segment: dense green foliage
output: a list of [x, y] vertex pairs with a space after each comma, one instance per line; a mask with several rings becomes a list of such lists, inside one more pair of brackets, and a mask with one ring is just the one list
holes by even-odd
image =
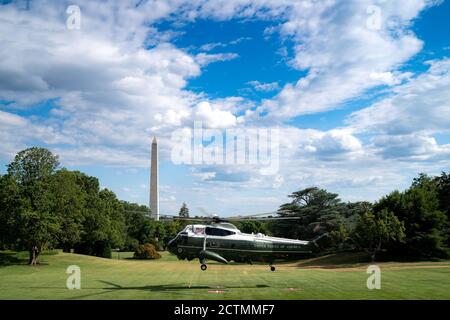
[[118, 200], [112, 191], [100, 188], [98, 179], [77, 171], [70, 171], [63, 168], [58, 170], [58, 158], [45, 148], [31, 148], [20, 152], [9, 166], [7, 174], [0, 177], [0, 248], [9, 249], [26, 250], [30, 252], [30, 263], [37, 258], [43, 249], [58, 247], [67, 252], [73, 250], [78, 253], [110, 258], [112, 249], [127, 250], [134, 251], [139, 244], [152, 242], [157, 248], [162, 250], [167, 237], [172, 237], [184, 226], [176, 223], [166, 224], [148, 219], [148, 208]]
[[382, 211], [373, 213], [371, 212], [367, 212], [360, 215], [353, 234], [354, 239], [359, 248], [367, 251], [370, 255], [372, 261], [375, 261], [376, 253], [381, 251], [385, 245], [393, 242], [398, 243], [404, 242], [405, 236], [405, 230], [404, 223], [399, 221], [399, 219], [391, 212], [384, 209]]
[[410, 188], [403, 192], [395, 191], [381, 199], [374, 207], [374, 212], [379, 212], [386, 209], [392, 212], [404, 223], [406, 239], [401, 243], [394, 243], [388, 248], [392, 255], [408, 257], [415, 259], [422, 259], [443, 258], [447, 257], [449, 253], [449, 249], [446, 243], [448, 240], [448, 217], [444, 212], [440, 210], [440, 203], [445, 203], [450, 196], [450, 193], [439, 192], [439, 187], [441, 178], [446, 178], [445, 173], [440, 177], [431, 178], [426, 175], [422, 174], [414, 180]]
[[258, 234], [256, 233], [268, 234], [270, 235], [271, 233], [269, 229], [267, 224], [260, 221], [244, 221], [240, 223], [239, 227], [242, 232], [252, 234], [250, 233]]
[[281, 216], [298, 216], [300, 220], [281, 220], [270, 223], [269, 227], [272, 233], [276, 236], [286, 237], [296, 239], [314, 239], [325, 235], [329, 237], [322, 237], [320, 245], [322, 249], [335, 250], [342, 247], [343, 243], [348, 240], [348, 230], [354, 229], [358, 215], [363, 213], [370, 207], [370, 203], [344, 203], [338, 197], [338, 195], [316, 187], [308, 188], [292, 193], [289, 197], [293, 198], [292, 202], [284, 204], [280, 207]]
[[411, 187], [403, 192], [395, 191], [381, 199], [373, 205], [367, 202], [351, 203], [343, 203], [337, 195], [318, 188], [309, 188], [295, 192], [290, 196], [294, 201], [281, 206], [279, 210], [288, 210], [288, 213], [282, 211], [282, 215], [292, 215], [300, 217], [298, 221], [284, 220], [269, 224], [272, 233], [277, 236], [305, 239], [311, 239], [326, 234], [327, 241], [320, 246], [322, 250], [333, 251], [342, 249], [365, 250], [374, 258], [377, 252], [384, 252], [383, 256], [390, 258], [421, 259], [436, 259], [449, 257], [450, 236], [449, 232], [450, 210], [450, 175], [444, 173], [437, 177], [430, 177], [422, 173], [412, 183]]

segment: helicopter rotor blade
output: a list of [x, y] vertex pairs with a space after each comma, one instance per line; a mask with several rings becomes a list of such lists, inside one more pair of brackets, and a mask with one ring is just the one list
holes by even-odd
[[238, 219], [245, 218], [262, 217], [264, 216], [277, 215], [285, 213], [291, 213], [291, 211], [287, 210], [278, 210], [280, 211], [275, 211], [263, 213], [254, 214], [246, 215], [242, 215], [232, 217], [234, 218], [240, 218]]
[[[263, 221], [286, 220], [297, 220], [301, 218], [297, 216], [291, 216], [287, 215], [281, 216], [272, 216], [277, 215], [289, 213], [293, 213], [288, 210], [282, 210], [270, 212], [248, 215], [243, 215], [227, 217], [222, 218], [216, 215], [211, 214], [202, 208], [197, 208], [204, 212], [207, 216], [202, 217], [197, 216], [193, 217], [181, 217], [177, 215], [172, 215], [168, 214], [159, 216], [160, 220], [168, 221], [171, 220], [192, 221], [205, 222], [217, 222], [215, 223], [224, 222], [229, 222], [252, 221]], [[133, 213], [140, 213], [149, 214], [152, 212], [149, 210], [125, 210], [126, 212]]]
[[283, 216], [273, 216], [288, 213], [292, 213], [291, 211], [287, 210], [278, 210], [280, 211], [269, 212], [257, 214], [248, 215], [242, 216], [244, 215], [225, 218], [225, 220], [234, 221], [247, 221], [251, 220], [256, 221], [256, 220], [260, 221], [279, 220], [296, 220], [300, 218], [296, 216], [291, 216], [287, 215]]
[[214, 218], [212, 217], [217, 217], [217, 215], [211, 212], [209, 212], [203, 208], [201, 207], [197, 207], [197, 209], [203, 213], [208, 217]]
[[256, 217], [254, 218], [250, 217], [248, 218], [234, 218], [224, 219], [224, 220], [233, 222], [250, 221], [269, 221], [288, 220], [298, 220], [301, 218], [299, 217], [259, 217], [261, 218]]
[[198, 221], [200, 222], [211, 221], [212, 219], [208, 217], [194, 217], [192, 218], [188, 217], [170, 216], [160, 216], [160, 219], [163, 220], [173, 220], [190, 221]]

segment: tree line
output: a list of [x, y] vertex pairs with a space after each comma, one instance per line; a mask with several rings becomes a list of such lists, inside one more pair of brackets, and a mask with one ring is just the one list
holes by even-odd
[[[111, 249], [134, 250], [138, 244], [150, 243], [161, 249], [166, 240], [174, 237], [182, 226], [180, 222], [161, 223], [150, 219], [148, 207], [120, 201], [112, 191], [100, 188], [98, 179], [77, 171], [72, 171], [59, 167], [58, 157], [46, 149], [33, 147], [19, 152], [8, 166], [6, 175], [0, 175], [0, 249], [25, 250], [30, 252], [30, 264], [37, 264], [39, 253], [48, 248], [61, 248], [67, 252], [71, 250], [78, 253], [111, 258]], [[185, 216], [187, 208], [183, 208], [183, 213]]]
[[267, 223], [258, 223], [250, 222], [243, 226], [244, 229], [271, 234], [278, 236], [299, 239], [307, 239], [322, 238], [316, 244], [324, 252], [335, 252], [343, 250], [354, 250], [367, 252], [373, 261], [377, 257], [385, 259], [406, 259], [415, 260], [448, 258], [450, 254], [450, 174], [443, 172], [440, 176], [432, 177], [422, 173], [414, 179], [410, 187], [403, 192], [395, 191], [383, 197], [375, 203], [364, 202], [346, 203], [339, 199], [338, 195], [316, 187], [304, 189], [291, 194], [292, 201], [281, 206], [280, 210], [289, 212], [280, 215], [298, 216], [299, 220], [295, 222], [283, 220]]
[[[71, 171], [60, 167], [58, 157], [46, 149], [34, 147], [19, 152], [8, 166], [6, 174], [0, 176], [0, 249], [25, 250], [30, 251], [30, 264], [36, 264], [40, 252], [47, 248], [61, 248], [65, 251], [110, 258], [112, 249], [132, 251], [140, 245], [150, 243], [160, 250], [164, 250], [164, 244], [184, 228], [186, 222], [179, 221], [161, 222], [150, 219], [148, 207], [119, 200], [112, 191], [100, 188], [98, 179], [77, 171]], [[450, 257], [450, 174], [443, 173], [435, 178], [421, 173], [404, 192], [394, 191], [374, 203], [366, 202], [343, 202], [338, 195], [316, 187], [307, 188], [293, 193], [289, 196], [293, 201], [280, 206], [280, 215], [297, 216], [297, 220], [282, 220], [266, 222], [256, 221], [244, 221], [236, 225], [245, 233], [261, 233], [287, 238], [312, 240], [321, 253], [327, 253], [351, 250], [364, 251], [373, 259], [437, 259]], [[179, 213], [179, 217], [190, 217], [187, 206], [184, 202]]]

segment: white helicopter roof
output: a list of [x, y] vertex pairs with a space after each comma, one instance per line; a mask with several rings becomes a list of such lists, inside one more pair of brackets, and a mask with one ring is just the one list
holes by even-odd
[[206, 224], [208, 225], [202, 224], [191, 224], [186, 226], [184, 230], [185, 231], [191, 231], [201, 229], [207, 228], [205, 227], [216, 228], [225, 229], [233, 231], [237, 233], [240, 233], [240, 230], [234, 225], [230, 223], [215, 223], [213, 224]]
[[219, 223], [211, 225], [211, 226], [216, 227], [218, 227], [231, 230], [235, 231], [239, 231], [239, 229], [234, 225], [230, 223], [222, 222], [220, 223]]

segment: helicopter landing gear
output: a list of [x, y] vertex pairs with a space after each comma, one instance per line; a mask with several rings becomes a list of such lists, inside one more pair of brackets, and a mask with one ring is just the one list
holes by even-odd
[[271, 264], [270, 269], [273, 273], [276, 269], [275, 266], [272, 266]]
[[205, 264], [201, 264], [201, 270], [204, 271], [207, 269], [207, 265]]

